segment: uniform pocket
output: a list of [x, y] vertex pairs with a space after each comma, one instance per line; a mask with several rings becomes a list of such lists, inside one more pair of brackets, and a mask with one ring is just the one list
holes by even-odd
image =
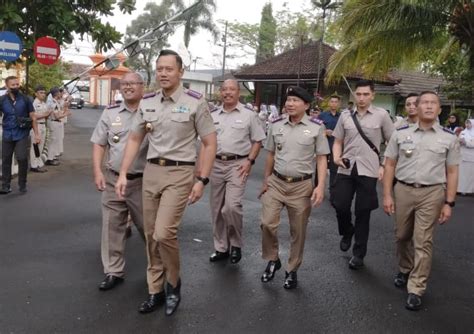
[[301, 145], [313, 145], [314, 143], [314, 138], [312, 137], [306, 137], [306, 136], [297, 139], [297, 143]]
[[172, 113], [171, 115], [171, 119], [172, 121], [181, 123], [182, 122], [188, 122], [190, 119], [190, 113]]

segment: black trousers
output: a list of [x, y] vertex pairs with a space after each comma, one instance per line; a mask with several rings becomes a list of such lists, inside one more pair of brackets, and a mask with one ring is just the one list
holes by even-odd
[[12, 165], [13, 153], [15, 153], [16, 159], [18, 163], [19, 170], [18, 171], [18, 183], [20, 187], [26, 187], [28, 166], [29, 144], [30, 140], [28, 136], [20, 140], [16, 141], [2, 141], [2, 188], [9, 188], [11, 183]]
[[[364, 259], [367, 252], [367, 244], [369, 235], [370, 215], [372, 210], [378, 208], [378, 201], [376, 188], [377, 178], [358, 175], [357, 166], [354, 165], [351, 175], [337, 174], [337, 180], [333, 189], [332, 204], [336, 210], [337, 221], [338, 221], [339, 234], [343, 236], [350, 236], [354, 235], [353, 255]], [[355, 204], [355, 223], [352, 225], [352, 215], [351, 208], [354, 195], [356, 195]]]

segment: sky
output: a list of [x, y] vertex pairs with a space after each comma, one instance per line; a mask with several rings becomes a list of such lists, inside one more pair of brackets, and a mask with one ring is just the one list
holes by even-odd
[[[309, 6], [310, 0], [216, 0], [217, 8], [214, 14], [214, 21], [220, 31], [224, 31], [224, 25], [219, 23], [219, 20], [233, 22], [235, 21], [243, 23], [260, 23], [261, 11], [266, 2], [272, 2], [273, 12], [274, 13], [285, 8], [292, 12], [297, 12]], [[223, 48], [217, 45], [213, 40], [211, 34], [205, 31], [201, 31], [192, 37], [188, 50], [190, 54], [189, 62], [195, 61], [190, 68], [200, 69], [221, 68]], [[75, 42], [70, 46], [62, 50], [62, 55], [66, 61], [72, 61], [77, 63], [92, 64], [87, 55], [94, 54], [94, 49], [92, 41], [81, 41], [77, 37]], [[135, 18], [142, 13], [146, 3], [154, 1], [146, 0], [136, 0], [136, 9], [131, 15], [124, 15], [116, 8], [113, 17], [105, 17], [103, 22], [108, 22], [116, 28], [120, 33], [124, 33], [128, 24]], [[178, 27], [175, 32], [168, 40], [170, 48], [176, 50], [186, 58], [184, 49], [183, 34], [184, 27]], [[248, 58], [229, 59], [225, 60], [227, 64], [226, 68], [233, 69], [244, 63], [254, 63], [254, 58]], [[184, 0], [189, 6], [195, 1], [189, 0]], [[286, 7], [282, 6], [286, 3]]]

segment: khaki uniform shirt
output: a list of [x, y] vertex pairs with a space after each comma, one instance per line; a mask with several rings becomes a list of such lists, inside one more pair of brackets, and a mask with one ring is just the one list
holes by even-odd
[[401, 119], [396, 121], [394, 124], [394, 128], [396, 129], [407, 126], [413, 126], [418, 123], [415, 122], [415, 123], [410, 122], [408, 117]]
[[208, 107], [207, 103], [200, 93], [190, 90], [184, 89], [181, 85], [170, 97], [164, 97], [160, 90], [158, 93], [144, 96], [140, 104], [139, 111], [134, 119], [132, 127], [132, 131], [139, 133], [145, 133], [147, 124], [152, 128], [149, 134], [149, 146], [147, 159], [158, 158], [158, 157], [177, 161], [196, 162], [196, 141], [198, 136], [203, 137], [216, 131]]
[[273, 122], [269, 129], [265, 147], [267, 151], [275, 152], [275, 158], [274, 168], [277, 172], [286, 176], [298, 177], [313, 173], [314, 170], [313, 163], [315, 155], [326, 155], [330, 153], [329, 145], [325, 133], [325, 127], [322, 121], [316, 118], [310, 118], [305, 114], [302, 119], [297, 125], [290, 122], [289, 117], [281, 117]]
[[[40, 99], [35, 98], [35, 99], [33, 102], [33, 106], [35, 110], [35, 112], [40, 113], [45, 113], [48, 111], [48, 107], [46, 103], [46, 102], [38, 100]], [[46, 118], [41, 118], [43, 119], [38, 120], [38, 124], [45, 124], [46, 120]]]
[[217, 133], [217, 154], [224, 154], [247, 155], [249, 154], [253, 142], [259, 142], [265, 139], [266, 137], [265, 133], [255, 112], [247, 108], [239, 102], [235, 109], [229, 112], [224, 111], [223, 107], [218, 108], [211, 113]]
[[[350, 168], [338, 168], [338, 173], [348, 175], [350, 175], [353, 167], [356, 162], [358, 175], [360, 175], [377, 178], [380, 165], [379, 157], [369, 146], [360, 135], [349, 111], [343, 111], [333, 132], [335, 138], [343, 140], [343, 158], [348, 158], [351, 162]], [[381, 108], [375, 107], [371, 105], [365, 115], [361, 117], [356, 114], [362, 129], [366, 135], [376, 147], [380, 150], [381, 143], [389, 140], [394, 130], [394, 126], [388, 112]]]
[[394, 133], [390, 140], [384, 156], [397, 161], [395, 177], [400, 180], [407, 183], [417, 183], [425, 185], [432, 185], [446, 182], [446, 166], [459, 164], [461, 159], [459, 140], [450, 130], [444, 129], [436, 123], [430, 130], [421, 130], [416, 123], [415, 126], [400, 128]]
[[[93, 143], [103, 146], [107, 146], [108, 150], [108, 154], [106, 167], [119, 173], [130, 129], [134, 118], [138, 111], [134, 112], [128, 108], [123, 101], [121, 104], [109, 106], [104, 110], [100, 119], [96, 126], [91, 138]], [[128, 173], [134, 174], [143, 172], [146, 162], [146, 154], [148, 147], [148, 139], [145, 138], [133, 163], [129, 169]], [[114, 142], [114, 137], [120, 141]]]

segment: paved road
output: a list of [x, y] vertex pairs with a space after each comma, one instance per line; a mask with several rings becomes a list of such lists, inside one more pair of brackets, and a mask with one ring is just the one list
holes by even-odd
[[[200, 333], [453, 333], [474, 333], [474, 252], [473, 197], [459, 197], [452, 222], [437, 229], [432, 275], [423, 310], [415, 314], [404, 309], [405, 292], [393, 288], [392, 280], [395, 269], [393, 223], [379, 210], [373, 214], [371, 236], [365, 270], [356, 273], [347, 268], [348, 254], [340, 253], [334, 211], [326, 202], [312, 213], [308, 231], [304, 262], [299, 272], [300, 285], [294, 292], [282, 289], [283, 271], [279, 272], [273, 282], [263, 285], [259, 278], [266, 264], [260, 257], [259, 202], [256, 197], [260, 186], [262, 171], [262, 157], [256, 164], [245, 195], [245, 246], [242, 260], [239, 265], [209, 263], [208, 257], [212, 251], [211, 225], [209, 220], [208, 197], [187, 209], [180, 233], [182, 268], [182, 304], [173, 317], [165, 317], [163, 309], [148, 315], [137, 314], [137, 307], [146, 296], [145, 268], [146, 261], [142, 242], [135, 232], [127, 246], [127, 274], [125, 283], [114, 291], [100, 292], [96, 287], [103, 277], [99, 253], [101, 224], [99, 198], [92, 182], [89, 138], [100, 111], [84, 109], [75, 112], [68, 125], [63, 164], [42, 175], [30, 175], [28, 195], [19, 196], [15, 186], [13, 193], [0, 199], [0, 333]], [[288, 258], [288, 220], [284, 213], [280, 231], [282, 260]]]

